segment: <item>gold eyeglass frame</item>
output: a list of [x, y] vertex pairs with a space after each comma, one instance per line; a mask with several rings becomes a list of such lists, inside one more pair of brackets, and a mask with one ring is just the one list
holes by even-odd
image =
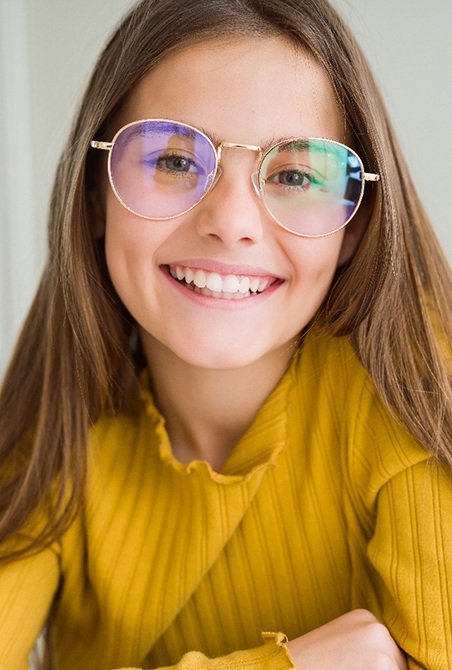
[[[111, 187], [118, 201], [131, 213], [144, 219], [157, 221], [170, 220], [187, 213], [199, 204], [213, 189], [217, 183], [222, 173], [220, 162], [223, 149], [237, 149], [253, 151], [258, 153], [258, 161], [257, 170], [251, 174], [251, 180], [255, 191], [270, 217], [281, 227], [290, 233], [301, 237], [314, 238], [326, 237], [337, 232], [346, 226], [356, 214], [363, 198], [365, 182], [377, 182], [381, 179], [378, 174], [365, 171], [362, 160], [355, 150], [340, 142], [326, 138], [318, 137], [307, 137], [301, 136], [284, 139], [265, 150], [259, 146], [230, 142], [221, 142], [216, 146], [206, 134], [197, 128], [183, 122], [161, 118], [153, 118], [134, 121], [122, 126], [115, 134], [111, 142], [92, 140], [89, 145], [95, 149], [108, 151], [108, 174]], [[116, 189], [112, 173], [111, 164], [112, 150], [118, 137], [128, 128], [148, 122], [165, 122], [177, 125], [197, 133], [205, 139], [211, 147], [215, 156], [215, 167], [212, 179], [208, 188], [194, 204], [180, 213], [165, 217], [151, 217], [136, 212], [125, 203]], [[360, 165], [361, 183], [361, 193], [352, 215], [340, 226], [332, 231], [315, 235], [298, 232], [288, 228], [277, 219], [268, 208], [263, 191], [263, 180], [260, 176], [261, 167], [267, 155], [279, 146], [288, 143], [301, 140], [302, 139], [327, 142], [346, 149], [356, 157]]]

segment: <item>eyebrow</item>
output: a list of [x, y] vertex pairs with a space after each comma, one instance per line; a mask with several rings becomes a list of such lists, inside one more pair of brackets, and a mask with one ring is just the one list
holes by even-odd
[[[186, 126], [183, 121], [145, 119], [140, 122], [133, 122], [137, 125], [128, 131], [124, 145], [125, 147], [134, 138], [138, 136], [145, 137], [158, 132], [162, 129], [167, 129], [168, 125], [173, 126], [174, 134], [183, 137], [194, 139], [195, 135], [195, 130]], [[259, 145], [263, 153], [280, 143], [287, 142], [287, 145], [282, 148], [282, 151], [290, 152], [294, 149], [293, 144], [297, 144], [297, 149], [304, 149], [308, 148], [308, 137], [301, 135], [298, 137], [291, 137], [283, 136], [270, 138], [267, 142]], [[210, 139], [216, 148], [224, 142], [230, 142], [230, 140], [222, 139], [216, 134], [201, 126], [195, 129], [200, 131]], [[148, 128], [148, 122], [152, 122], [152, 129], [147, 132]]]
[[[182, 125], [181, 122], [176, 122], [163, 120], [159, 121], [151, 119], [135, 122], [135, 127], [129, 128], [124, 143], [125, 147], [134, 138], [138, 136], [142, 137], [146, 137], [159, 132], [160, 130], [167, 129], [168, 125], [171, 125], [178, 132], [174, 132], [174, 135], [178, 135], [182, 137], [187, 137], [191, 139], [195, 138], [195, 131]], [[152, 129], [149, 128], [149, 122], [152, 122]]]
[[[136, 137], [144, 137], [149, 136], [156, 132], [158, 133], [160, 129], [166, 129], [170, 124], [177, 132], [173, 133], [182, 137], [188, 137], [192, 139], [195, 137], [195, 130], [185, 126], [183, 121], [163, 120], [159, 121], [151, 119], [143, 119], [145, 120], [134, 122], [130, 125], [137, 124], [128, 130], [123, 146], [127, 146], [130, 141]], [[221, 139], [217, 134], [210, 131], [202, 126], [196, 128], [210, 139], [214, 146], [217, 147], [223, 142], [230, 141], [225, 139]], [[279, 139], [271, 139], [263, 145], [259, 145], [264, 152], [279, 142], [287, 140], [287, 137], [282, 137]], [[152, 122], [152, 130], [148, 128], [148, 122]]]
[[306, 149], [311, 148], [309, 149], [316, 148], [309, 145], [309, 138], [302, 136], [298, 138], [287, 138], [276, 139], [274, 143], [269, 147], [285, 142], [286, 144], [280, 150], [284, 152], [290, 152], [294, 150]]
[[[255, 145], [260, 147], [263, 153], [264, 153], [276, 145], [287, 141], [287, 146], [283, 147], [283, 151], [289, 152], [293, 149], [292, 145], [296, 143], [298, 149], [304, 149], [309, 147], [308, 140], [310, 139], [306, 136], [301, 135], [297, 137], [289, 136], [285, 135], [280, 137], [273, 137], [263, 144]], [[207, 135], [214, 145], [216, 147], [224, 142], [232, 142], [228, 139], [220, 139], [220, 137], [204, 128], [199, 127], [200, 131]]]

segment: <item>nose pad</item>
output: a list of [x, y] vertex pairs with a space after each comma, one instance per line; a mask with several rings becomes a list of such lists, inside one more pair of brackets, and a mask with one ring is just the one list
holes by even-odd
[[216, 185], [218, 182], [222, 174], [222, 170], [220, 166], [218, 166], [212, 181], [211, 182], [208, 189], [207, 189], [206, 193], [210, 192]]
[[255, 191], [257, 195], [261, 200], [262, 198], [262, 194], [259, 180], [259, 176], [258, 172], [255, 172], [251, 174], [251, 180]]
[[[259, 180], [259, 176], [258, 172], [251, 173], [251, 181], [253, 185], [256, 195], [262, 200], [262, 194]], [[213, 180], [212, 180], [206, 193], [210, 192], [215, 187], [219, 180], [222, 174], [222, 170], [219, 165], [215, 174]]]

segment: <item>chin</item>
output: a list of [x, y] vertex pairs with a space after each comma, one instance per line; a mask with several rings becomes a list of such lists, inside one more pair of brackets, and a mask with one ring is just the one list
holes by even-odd
[[290, 347], [286, 343], [282, 346], [278, 343], [269, 344], [261, 341], [260, 346], [255, 342], [253, 347], [246, 346], [250, 338], [242, 338], [232, 337], [226, 338], [214, 337], [213, 332], [210, 337], [203, 337], [199, 338], [187, 336], [182, 340], [178, 338], [156, 338], [148, 333], [142, 331], [142, 338], [144, 349], [150, 365], [152, 368], [152, 360], [158, 358], [162, 360], [173, 361], [170, 365], [184, 365], [205, 370], [236, 370], [245, 368], [258, 362], [272, 359], [275, 355], [280, 357], [282, 349], [286, 350]]
[[228, 350], [206, 350], [201, 347], [188, 352], [173, 352], [176, 356], [186, 364], [193, 367], [208, 370], [236, 370], [248, 367], [262, 358], [265, 358], [265, 354], [260, 354], [256, 352], [254, 355], [248, 351], [233, 351], [233, 346]]

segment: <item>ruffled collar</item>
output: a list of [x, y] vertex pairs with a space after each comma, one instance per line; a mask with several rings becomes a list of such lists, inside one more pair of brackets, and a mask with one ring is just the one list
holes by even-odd
[[249, 429], [236, 445], [221, 472], [216, 472], [206, 461], [198, 460], [185, 464], [177, 460], [173, 454], [165, 424], [165, 419], [157, 408], [150, 387], [150, 378], [147, 370], [143, 371], [140, 378], [141, 386], [140, 397], [145, 413], [153, 428], [157, 441], [160, 460], [182, 477], [196, 474], [222, 485], [237, 484], [248, 481], [258, 473], [275, 464], [278, 458], [287, 446], [287, 423], [291, 408], [290, 397], [299, 364], [300, 356], [298, 351], [288, 369], [257, 414]]

